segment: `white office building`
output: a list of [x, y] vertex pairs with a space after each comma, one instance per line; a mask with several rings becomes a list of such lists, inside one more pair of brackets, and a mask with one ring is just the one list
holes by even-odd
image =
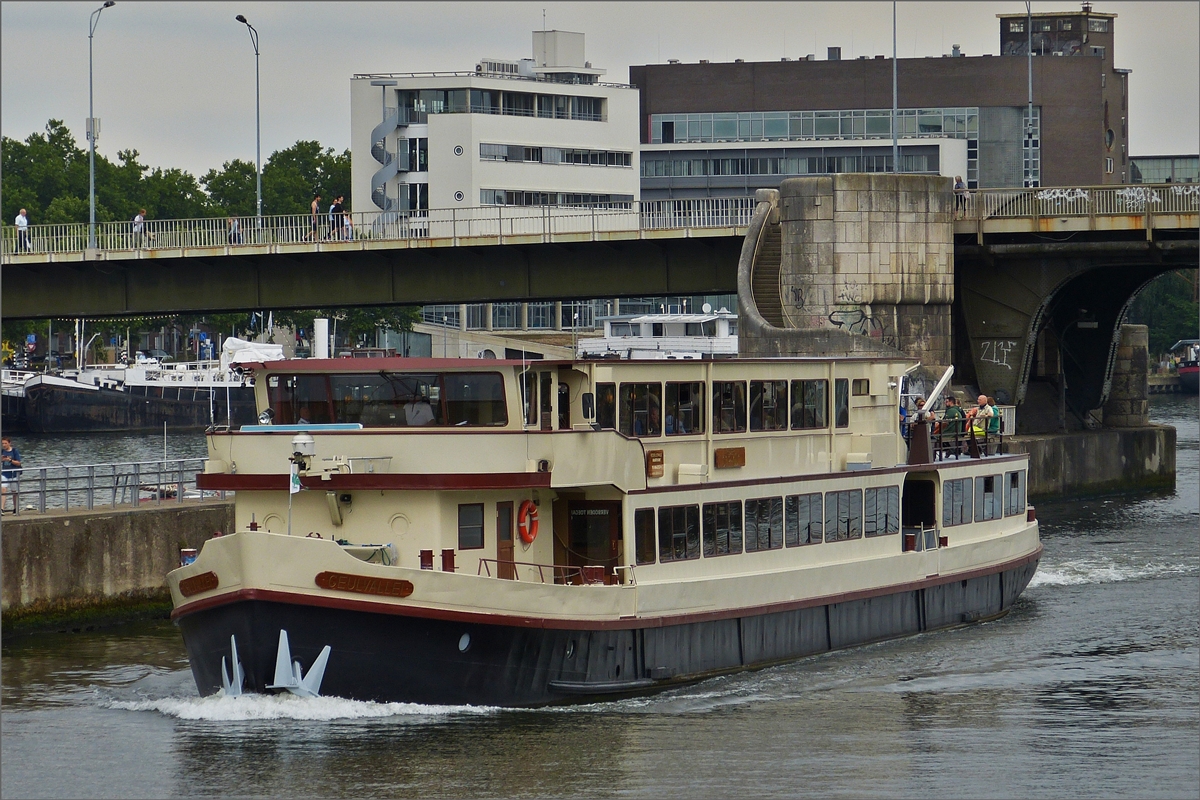
[[630, 208], [640, 197], [638, 92], [634, 87], [600, 82], [605, 72], [584, 59], [584, 34], [561, 31], [534, 31], [533, 58], [514, 60], [482, 58], [470, 72], [354, 75], [351, 82], [352, 211], [377, 213], [376, 222], [403, 220], [419, 236], [422, 219], [429, 235], [437, 236], [436, 227], [447, 227], [446, 235], [487, 234], [462, 225], [463, 220], [488, 220], [521, 215], [566, 214], [581, 207]]

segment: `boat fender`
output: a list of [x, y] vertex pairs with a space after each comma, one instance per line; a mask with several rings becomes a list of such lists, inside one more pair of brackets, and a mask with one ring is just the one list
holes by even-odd
[[521, 539], [525, 544], [531, 544], [536, 538], [538, 531], [538, 511], [536, 506], [531, 500], [525, 500], [520, 507], [518, 514], [518, 532]]

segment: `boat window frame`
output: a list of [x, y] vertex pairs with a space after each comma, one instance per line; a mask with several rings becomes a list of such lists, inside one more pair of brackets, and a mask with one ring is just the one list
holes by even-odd
[[[659, 506], [657, 517], [659, 563], [665, 563], [700, 559], [700, 504], [683, 504], [676, 506]], [[678, 542], [682, 542], [683, 556], [675, 556]], [[676, 532], [677, 517], [682, 517], [682, 532]]]
[[[785, 519], [783, 496], [769, 496], [758, 498], [748, 498], [744, 504], [744, 531], [745, 551], [749, 553], [783, 549], [785, 540]], [[755, 535], [755, 543], [753, 549], [750, 545], [752, 527]], [[763, 530], [765, 520], [766, 546], [762, 546], [764, 539]], [[750, 505], [754, 506], [753, 512]]]
[[[596, 423], [601, 430], [617, 430], [617, 384], [613, 382], [597, 382], [595, 399], [596, 407]], [[604, 424], [609, 421], [612, 424]]]
[[[713, 380], [711, 389], [712, 433], [721, 435], [743, 433], [747, 432], [747, 380]], [[732, 415], [732, 427], [727, 429], [723, 422], [723, 415], [727, 412]], [[728, 399], [726, 395], [727, 389], [732, 390]], [[718, 392], [721, 396], [718, 401]]]
[[849, 380], [845, 378], [836, 378], [834, 390], [834, 412], [835, 428], [849, 428], [850, 405], [849, 398]]
[[[900, 533], [901, 516], [900, 501], [900, 487], [895, 485], [876, 487], [868, 487], [864, 489], [863, 528], [864, 538], [871, 538]], [[880, 521], [881, 509], [883, 518], [881, 526]], [[883, 505], [881, 505], [880, 498], [882, 492]]]
[[[786, 495], [784, 499], [784, 539], [785, 547], [805, 546], [823, 543], [824, 519], [823, 496], [821, 492]], [[802, 523], [800, 513], [800, 501], [803, 497], [809, 514], [807, 523]], [[801, 530], [805, 531], [804, 541], [801, 541]]]
[[[791, 394], [790, 423], [792, 430], [827, 430], [829, 423], [829, 381], [825, 378], [818, 379], [795, 379], [791, 381], [790, 390]], [[806, 425], [802, 424], [810, 411], [808, 404], [810, 398], [808, 384], [819, 385], [820, 393], [820, 405], [812, 407], [811, 412], [814, 422], [819, 418], [819, 424]], [[797, 424], [798, 416], [801, 424]]]
[[[617, 421], [619, 432], [630, 437], [641, 438], [657, 438], [663, 435], [663, 391], [661, 382], [645, 381], [619, 382], [617, 395], [618, 407]], [[640, 414], [645, 414], [642, 433], [637, 433], [636, 428], [641, 419]], [[656, 408], [658, 412], [657, 424], [653, 420], [651, 414]], [[639, 396], [644, 397], [644, 402], [639, 400]], [[627, 389], [630, 393], [626, 396]], [[644, 408], [638, 407], [644, 404]]]
[[[785, 431], [789, 429], [790, 421], [790, 406], [788, 402], [789, 381], [785, 379], [777, 380], [763, 379], [749, 381], [749, 431], [756, 432]], [[768, 426], [767, 401], [767, 394], [773, 395], [771, 402], [771, 426]], [[755, 412], [756, 404], [758, 409], [758, 427], [755, 426]], [[757, 397], [755, 391], [756, 384], [760, 388]], [[778, 394], [782, 384], [782, 397]]]
[[[664, 433], [668, 436], [684, 436], [697, 435], [705, 433], [705, 420], [706, 416], [705, 401], [705, 386], [703, 381], [682, 381], [680, 382], [666, 382], [664, 389], [664, 408], [663, 425]], [[692, 423], [691, 429], [679, 431], [681, 420], [679, 394], [679, 388], [684, 386], [691, 387], [693, 400], [689, 416]], [[674, 418], [676, 430], [672, 431], [667, 422], [668, 417]], [[674, 388], [674, 400], [672, 400], [672, 392]]]
[[[863, 530], [863, 498], [861, 489], [855, 489], [827, 491], [824, 498], [825, 508], [825, 521], [824, 528], [825, 542], [862, 540]], [[847, 533], [843, 536], [838, 534], [844, 520]], [[846, 516], [842, 517], [843, 497], [846, 502]]]
[[[656, 512], [654, 508], [639, 508], [634, 511], [634, 555], [635, 565], [639, 566], [657, 563], [657, 551]], [[649, 528], [645, 527], [645, 520], [649, 520]], [[650, 554], [648, 559], [643, 557], [646, 553]]]
[[[743, 552], [744, 535], [743, 516], [743, 504], [741, 500], [729, 500], [703, 504], [701, 517], [702, 523], [702, 554], [704, 558], [720, 557], [728, 555], [737, 555]], [[723, 513], [725, 524], [723, 529], [721, 523]], [[724, 543], [724, 551], [721, 550], [722, 539]], [[733, 547], [736, 533], [736, 549]]]
[[946, 528], [971, 523], [974, 515], [974, 498], [973, 477], [960, 478], [943, 481], [942, 488], [942, 501], [943, 507], [942, 526]]
[[[477, 550], [484, 549], [486, 545], [485, 503], [458, 503], [458, 550]], [[470, 509], [477, 508], [479, 513], [478, 534], [479, 545], [464, 544], [464, 524], [463, 517], [464, 509]], [[475, 525], [468, 526], [473, 529]]]
[[[1026, 492], [1026, 470], [1018, 470], [1005, 473], [1005, 493], [1004, 516], [1012, 516], [1025, 514], [1027, 505]], [[1016, 480], [1014, 486], [1014, 477]]]

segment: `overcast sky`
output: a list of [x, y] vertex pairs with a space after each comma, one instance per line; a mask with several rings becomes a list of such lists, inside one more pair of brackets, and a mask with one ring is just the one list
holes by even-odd
[[[773, 60], [813, 53], [824, 59], [827, 46], [841, 46], [844, 58], [891, 53], [891, 3], [871, 2], [704, 3], [700, 2], [632, 3], [154, 2], [122, 0], [102, 13], [94, 40], [95, 114], [103, 120], [98, 149], [112, 159], [120, 149], [136, 148], [149, 166], [179, 167], [198, 175], [233, 158], [254, 159], [255, 127], [254, 58], [247, 30], [233, 18], [243, 13], [261, 34], [262, 158], [301, 139], [315, 139], [340, 151], [349, 147], [349, 78], [354, 73], [472, 69], [481, 56], [516, 59], [532, 55], [531, 30], [546, 28], [585, 32], [587, 58], [613, 81], [627, 82], [629, 65], [681, 61]], [[1115, 65], [1131, 69], [1130, 141], [1133, 155], [1197, 153], [1200, 147], [1200, 4], [1193, 2], [1096, 2], [1095, 11], [1116, 14]], [[0, 133], [20, 140], [43, 129], [48, 118], [62, 118], [83, 146], [83, 126], [88, 113], [88, 20], [101, 1], [86, 2], [2, 2], [0, 10]], [[998, 13], [1023, 13], [1024, 2], [899, 2], [897, 47], [901, 58], [940, 55], [959, 43], [968, 56], [999, 52]], [[1033, 12], [1075, 10], [1077, 2], [1034, 2]]]

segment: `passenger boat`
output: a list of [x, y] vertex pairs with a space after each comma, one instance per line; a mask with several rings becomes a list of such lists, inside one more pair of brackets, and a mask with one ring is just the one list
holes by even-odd
[[1033, 576], [1042, 550], [1035, 514], [1026, 501], [1026, 455], [930, 460], [927, 434], [908, 455], [898, 428], [898, 383], [916, 364], [899, 358], [709, 359], [697, 360], [482, 361], [447, 359], [309, 360], [254, 365], [260, 424], [209, 432], [209, 455], [198, 488], [235, 491], [235, 531], [207, 540], [195, 560], [167, 575], [174, 608], [200, 694], [286, 691], [374, 701], [532, 706], [638, 694], [845, 647], [996, 618], [1008, 611]]
[[1179, 353], [1177, 373], [1182, 390], [1186, 393], [1195, 394], [1200, 393], [1200, 340], [1181, 340], [1171, 347], [1171, 352]]

